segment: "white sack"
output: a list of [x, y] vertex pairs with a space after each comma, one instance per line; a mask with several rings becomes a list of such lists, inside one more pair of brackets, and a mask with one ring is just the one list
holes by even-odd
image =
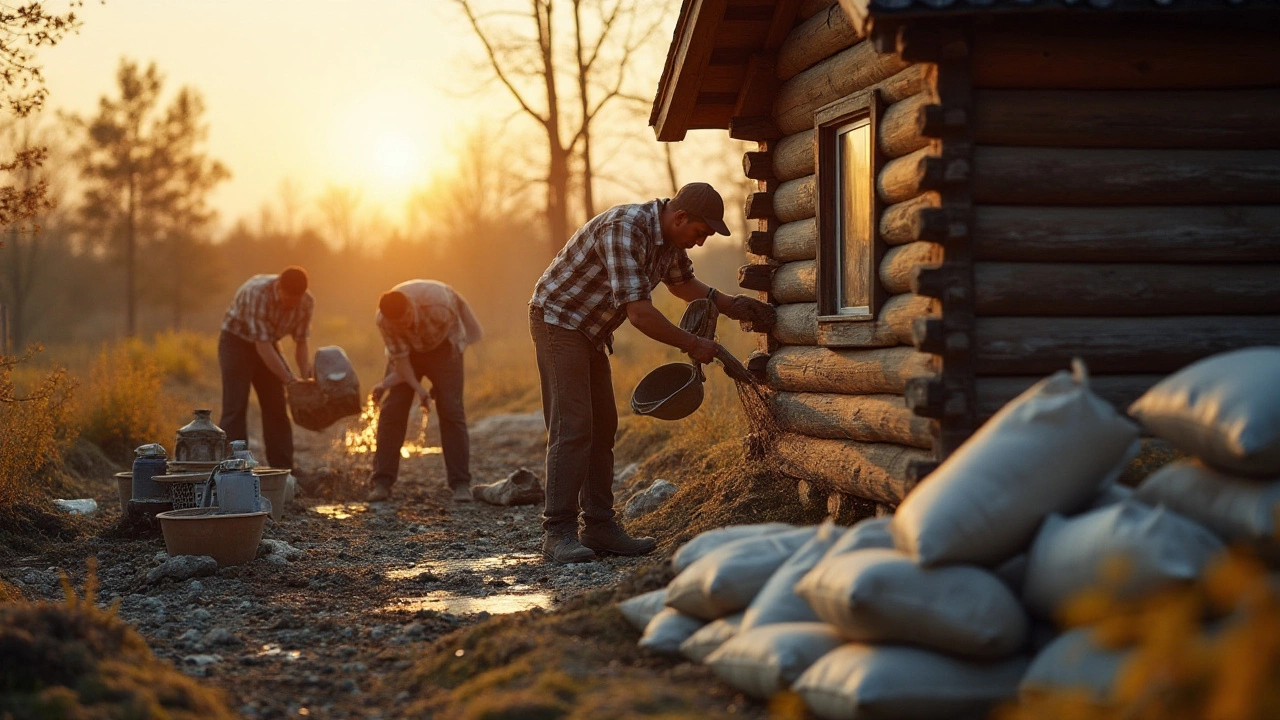
[[704, 555], [730, 542], [750, 537], [755, 537], [795, 530], [797, 526], [779, 522], [728, 526], [703, 532], [682, 545], [674, 554], [671, 562], [675, 572], [679, 573]]
[[1028, 662], [1023, 657], [992, 663], [961, 660], [921, 649], [902, 646], [873, 646], [854, 643], [841, 646], [816, 662], [794, 682], [792, 689], [803, 698], [812, 712], [827, 720], [954, 720], [958, 718], [983, 717], [991, 707], [1016, 695], [1018, 684]]
[[861, 520], [850, 528], [833, 544], [828, 552], [828, 557], [867, 548], [894, 548], [894, 543], [889, 528], [892, 517], [874, 517]]
[[691, 564], [667, 586], [666, 604], [687, 614], [705, 620], [713, 620], [746, 608], [772, 574], [817, 531], [815, 526], [790, 531], [740, 539], [717, 548]]
[[713, 621], [705, 625], [682, 643], [679, 649], [680, 654], [692, 661], [699, 663], [703, 663], [709, 655], [738, 633], [743, 619], [743, 613], [735, 614]]
[[896, 546], [927, 566], [964, 562], [992, 567], [1015, 555], [1029, 543], [1043, 518], [1052, 512], [1068, 512], [1084, 506], [1122, 466], [1136, 446], [1138, 428], [1090, 390], [1082, 362], [1074, 362], [1074, 373], [1060, 372], [1041, 381], [1005, 406], [905, 498], [890, 524]]
[[666, 655], [678, 655], [681, 644], [706, 624], [703, 620], [687, 616], [672, 608], [665, 608], [650, 621], [638, 643], [642, 647]]
[[1228, 542], [1242, 541], [1256, 544], [1272, 540], [1275, 534], [1274, 514], [1280, 503], [1280, 477], [1267, 481], [1231, 476], [1213, 469], [1195, 460], [1183, 460], [1163, 466], [1143, 481], [1136, 491], [1136, 498], [1150, 505], [1162, 505], [1204, 525]]
[[1101, 584], [1100, 571], [1110, 562], [1125, 562], [1126, 572], [1120, 586], [1108, 588], [1121, 597], [1138, 597], [1171, 582], [1192, 580], [1199, 577], [1206, 564], [1225, 549], [1223, 543], [1204, 527], [1165, 508], [1153, 508], [1135, 500], [1129, 500], [1068, 519], [1052, 516], [1046, 520], [1029, 553], [1027, 573], [1023, 591], [1028, 609], [1051, 618], [1062, 605], [1082, 591]]
[[625, 618], [638, 630], [643, 632], [653, 617], [664, 609], [666, 590], [664, 588], [636, 596], [618, 603], [618, 608]]
[[1024, 699], [1042, 693], [1060, 693], [1066, 691], [1085, 692], [1093, 702], [1102, 703], [1110, 700], [1116, 679], [1124, 662], [1131, 654], [1132, 650], [1108, 650], [1098, 647], [1092, 639], [1092, 627], [1082, 627], [1062, 634], [1042, 649], [1031, 663], [1019, 686], [1019, 693]]
[[1168, 441], [1181, 450], [1227, 472], [1258, 477], [1280, 477], [1280, 347], [1256, 347], [1219, 354], [1196, 362], [1162, 380], [1130, 406], [1129, 413], [1139, 420], [1151, 433]]
[[995, 575], [975, 566], [957, 565], [924, 569], [898, 550], [868, 549], [827, 558], [796, 585], [796, 592], [806, 600], [820, 619], [835, 626], [849, 639], [859, 642], [916, 644], [960, 655], [989, 659], [1009, 656], [1025, 642], [1029, 623], [1015, 595]]
[[824, 558], [834, 543], [839, 542], [846, 529], [828, 520], [821, 525], [812, 537], [775, 571], [746, 609], [742, 625], [742, 631], [765, 625], [788, 622], [814, 622], [819, 620], [806, 601], [796, 594], [794, 588], [797, 582]]
[[756, 698], [767, 698], [790, 687], [795, 680], [816, 661], [845, 642], [836, 630], [825, 623], [807, 622], [774, 624], [739, 633], [707, 658], [706, 662], [721, 679], [743, 692]]

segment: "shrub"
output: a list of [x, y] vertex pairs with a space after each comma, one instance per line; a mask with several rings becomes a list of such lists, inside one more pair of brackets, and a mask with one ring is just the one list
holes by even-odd
[[46, 467], [59, 461], [61, 452], [75, 439], [69, 416], [69, 401], [75, 385], [63, 369], [53, 369], [26, 387], [20, 387], [13, 377], [13, 370], [31, 358], [38, 348], [21, 356], [0, 356], [0, 506], [11, 507], [34, 496], [39, 488], [29, 480]]
[[137, 353], [128, 343], [101, 350], [94, 364], [79, 406], [79, 420], [82, 436], [102, 449], [110, 458], [123, 462], [130, 462], [134, 448], [145, 443], [156, 442], [167, 435], [163, 432], [165, 417], [161, 370], [148, 355]]
[[136, 339], [127, 342], [126, 346], [133, 361], [143, 361], [152, 363], [162, 378], [182, 384], [191, 384], [203, 379], [207, 382], [211, 378], [217, 378], [216, 374], [210, 374], [210, 368], [216, 367], [216, 336], [198, 334], [193, 332], [170, 330], [156, 334], [150, 344]]

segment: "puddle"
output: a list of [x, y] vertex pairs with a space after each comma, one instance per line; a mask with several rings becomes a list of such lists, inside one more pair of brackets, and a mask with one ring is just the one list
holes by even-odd
[[269, 657], [282, 659], [290, 662], [299, 660], [302, 657], [300, 651], [293, 650], [287, 651], [282, 650], [278, 644], [272, 643], [262, 645], [260, 651], [255, 655], [258, 657]]
[[442, 576], [459, 572], [481, 572], [505, 569], [540, 560], [541, 556], [536, 553], [512, 553], [481, 558], [463, 559], [451, 559], [424, 561], [408, 568], [387, 571], [384, 576], [390, 580], [415, 578], [426, 573]]
[[382, 610], [389, 612], [415, 612], [421, 610], [429, 610], [457, 615], [475, 614], [484, 611], [495, 615], [514, 613], [536, 608], [549, 609], [554, 605], [551, 595], [547, 593], [513, 594], [498, 594], [480, 598], [458, 596], [442, 591], [419, 597], [401, 599], [386, 606]]
[[368, 511], [368, 506], [361, 504], [332, 504], [328, 505], [319, 505], [315, 506], [311, 509], [320, 514], [327, 517], [338, 520], [343, 520], [351, 518], [356, 514], [362, 513]]

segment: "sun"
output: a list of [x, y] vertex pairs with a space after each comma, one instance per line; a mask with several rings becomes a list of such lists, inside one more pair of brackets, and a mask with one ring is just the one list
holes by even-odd
[[384, 182], [398, 184], [407, 182], [415, 178], [422, 170], [421, 148], [406, 134], [394, 132], [386, 132], [377, 137], [374, 156], [377, 173]]

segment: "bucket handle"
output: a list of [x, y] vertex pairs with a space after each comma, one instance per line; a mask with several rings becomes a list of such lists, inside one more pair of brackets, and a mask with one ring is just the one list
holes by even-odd
[[665, 397], [658, 399], [644, 402], [633, 400], [631, 404], [633, 412], [640, 415], [647, 415], [678, 394], [695, 382], [701, 382], [705, 381], [705, 376], [702, 371], [700, 363], [694, 362], [690, 364], [693, 366], [694, 371], [689, 380], [679, 388], [673, 391]]

